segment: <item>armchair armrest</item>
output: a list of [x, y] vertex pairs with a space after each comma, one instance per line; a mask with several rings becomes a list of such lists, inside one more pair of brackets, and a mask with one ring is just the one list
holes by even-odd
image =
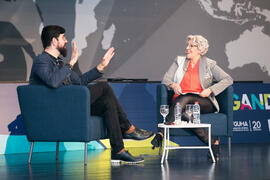
[[234, 87], [230, 86], [227, 88], [221, 93], [217, 96], [216, 97], [217, 100], [219, 104], [220, 109], [220, 113], [223, 113], [227, 115], [228, 125], [228, 136], [232, 136], [233, 120], [233, 88]]
[[156, 93], [157, 103], [155, 104], [157, 104], [156, 108], [157, 116], [157, 123], [161, 123], [163, 122], [163, 118], [160, 113], [160, 105], [167, 105], [168, 103], [168, 88], [163, 84], [159, 84], [158, 86], [157, 84]]

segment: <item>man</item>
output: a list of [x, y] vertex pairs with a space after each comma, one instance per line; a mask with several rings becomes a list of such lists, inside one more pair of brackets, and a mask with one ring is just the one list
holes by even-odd
[[[79, 75], [71, 69], [78, 60], [78, 50], [76, 44], [72, 42], [72, 53], [71, 58], [68, 63], [65, 64], [59, 57], [61, 55], [65, 57], [67, 53], [66, 45], [67, 41], [65, 37], [65, 28], [55, 25], [51, 25], [43, 28], [41, 38], [43, 44], [44, 50], [41, 54], [37, 56], [33, 63], [30, 78], [30, 84], [34, 85], [37, 84], [43, 84], [52, 88], [57, 88], [64, 85], [76, 84], [79, 85], [87, 85], [92, 81], [102, 76], [102, 72], [108, 65], [114, 55], [114, 48], [112, 47], [106, 52], [101, 61], [96, 67], [81, 75]], [[134, 157], [129, 152], [124, 149], [123, 138], [126, 138], [138, 140], [142, 140], [148, 138], [154, 134], [141, 129], [136, 128], [129, 122], [112, 89], [106, 82], [102, 82], [88, 86], [91, 97], [91, 115], [104, 115], [105, 124], [107, 128], [112, 150], [111, 153], [111, 162], [118, 162], [123, 161], [127, 163], [139, 163], [145, 161], [140, 157]]]

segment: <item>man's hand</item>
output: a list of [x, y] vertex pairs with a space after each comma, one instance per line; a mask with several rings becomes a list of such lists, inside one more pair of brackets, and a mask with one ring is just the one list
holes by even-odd
[[78, 50], [77, 46], [75, 42], [72, 42], [72, 53], [71, 58], [69, 62], [69, 63], [73, 68], [74, 64], [78, 61], [78, 55], [79, 57]]
[[212, 93], [211, 89], [207, 88], [208, 89], [205, 89], [198, 95], [202, 97], [207, 97]]
[[180, 85], [176, 84], [177, 83], [173, 83], [168, 86], [172, 89], [173, 89], [175, 94], [180, 95], [182, 92]]
[[114, 49], [112, 46], [105, 54], [102, 59], [100, 63], [100, 64], [97, 65], [97, 68], [99, 72], [102, 72], [103, 71], [105, 67], [107, 67], [109, 63], [114, 55], [115, 54]]

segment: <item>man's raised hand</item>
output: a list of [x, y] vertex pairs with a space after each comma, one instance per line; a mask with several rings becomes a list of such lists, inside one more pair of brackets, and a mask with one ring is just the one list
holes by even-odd
[[114, 50], [114, 49], [112, 46], [105, 54], [102, 59], [100, 63], [97, 67], [98, 71], [102, 72], [103, 71], [105, 67], [107, 67], [115, 53]]
[[74, 64], [78, 61], [78, 57], [79, 55], [77, 46], [75, 42], [72, 42], [72, 53], [71, 58], [69, 62], [70, 65], [73, 66], [74, 66]]

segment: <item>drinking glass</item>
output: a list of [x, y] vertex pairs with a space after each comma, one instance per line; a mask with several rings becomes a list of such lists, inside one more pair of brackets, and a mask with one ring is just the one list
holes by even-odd
[[164, 124], [166, 120], [165, 119], [166, 117], [169, 113], [169, 106], [167, 105], [160, 105], [160, 113], [163, 117], [163, 122]]
[[193, 105], [191, 104], [187, 104], [186, 107], [185, 112], [188, 117], [188, 123], [191, 123], [191, 119], [193, 111]]

